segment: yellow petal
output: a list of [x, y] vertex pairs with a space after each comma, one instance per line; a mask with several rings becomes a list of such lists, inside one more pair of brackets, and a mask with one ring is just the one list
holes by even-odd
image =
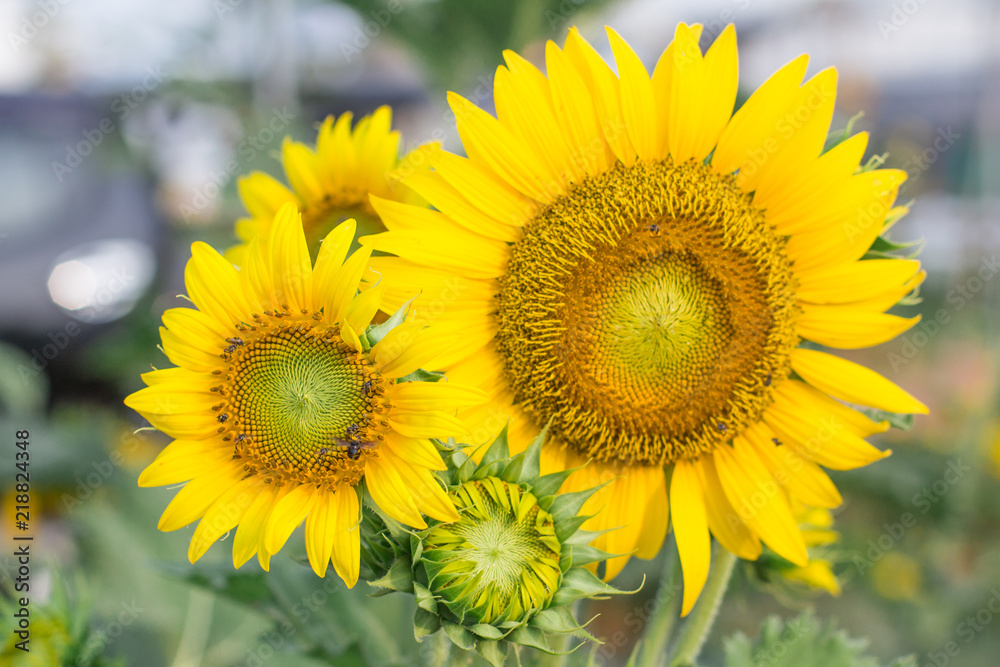
[[755, 91], [733, 116], [720, 137], [712, 159], [712, 167], [720, 173], [726, 175], [738, 170], [742, 172], [749, 168], [758, 169], [778, 147], [773, 135], [782, 116], [787, 112], [789, 100], [794, 97], [808, 65], [808, 57], [803, 55], [790, 62], [776, 72]]
[[547, 79], [530, 63], [512, 51], [506, 50], [503, 55], [509, 67], [498, 67], [494, 80], [494, 101], [499, 121], [523, 140], [524, 147], [531, 152], [533, 162], [547, 181], [563, 187], [572, 180], [577, 180], [584, 175], [570, 160], [570, 151], [562, 132], [555, 118]]
[[365, 470], [365, 477], [367, 488], [377, 506], [390, 517], [415, 528], [426, 528], [426, 524], [398, 472], [388, 459], [392, 457], [376, 456], [367, 458]]
[[438, 411], [427, 411], [409, 412], [397, 409], [391, 411], [388, 417], [388, 423], [393, 430], [402, 435], [415, 438], [434, 438], [445, 439], [450, 436], [457, 436], [467, 434], [466, 427], [460, 421], [444, 412]]
[[914, 326], [920, 321], [920, 316], [907, 318], [876, 312], [864, 311], [850, 305], [823, 305], [801, 304], [802, 313], [797, 323], [797, 333], [803, 338], [830, 347], [842, 349], [856, 349], [873, 346], [890, 340]]
[[860, 467], [889, 456], [891, 450], [881, 451], [869, 444], [852, 430], [847, 423], [832, 416], [822, 417], [814, 413], [801, 410], [793, 404], [778, 401], [765, 412], [762, 418], [775, 432], [780, 441], [794, 450], [800, 456], [831, 469], [848, 470]]
[[730, 447], [721, 447], [716, 450], [714, 458], [722, 488], [741, 519], [770, 547], [781, 556], [797, 565], [804, 566], [808, 561], [808, 556], [802, 536], [782, 488], [775, 481], [752, 447], [744, 438], [737, 436]]
[[406, 382], [395, 385], [392, 392], [391, 401], [396, 408], [406, 411], [439, 410], [447, 410], [484, 403], [490, 397], [485, 392], [474, 387], [451, 382], [438, 381], [440, 382]]
[[[259, 543], [261, 542], [266, 522], [274, 503], [277, 499], [273, 484], [266, 484], [261, 487], [244, 513], [238, 526], [233, 545], [233, 559], [234, 567], [239, 568], [257, 552]], [[287, 493], [289, 487], [285, 485], [282, 489], [281, 494]]]
[[522, 194], [492, 171], [466, 158], [455, 155], [446, 151], [439, 151], [433, 156], [433, 169], [451, 186], [486, 213], [504, 224], [520, 227], [533, 218], [537, 209], [537, 203]]
[[305, 205], [310, 205], [323, 199], [324, 189], [318, 175], [319, 171], [317, 157], [310, 148], [303, 144], [295, 142], [286, 136], [282, 146], [283, 162], [289, 183]]
[[240, 177], [237, 183], [240, 196], [247, 210], [253, 217], [270, 221], [284, 203], [299, 203], [294, 193], [270, 175], [258, 171], [254, 171], [248, 175]]
[[[356, 230], [356, 220], [348, 219], [340, 224], [325, 237], [319, 251], [313, 273], [313, 305], [320, 306], [326, 304], [329, 297], [335, 290], [340, 271], [354, 238]], [[332, 317], [333, 313], [326, 313]]]
[[711, 545], [704, 497], [697, 471], [692, 463], [686, 460], [679, 460], [674, 466], [670, 490], [670, 508], [674, 531], [680, 557], [684, 581], [682, 616], [686, 616], [691, 610], [705, 584], [709, 572]]
[[583, 77], [574, 67], [569, 58], [551, 40], [546, 45], [546, 64], [553, 107], [558, 123], [569, 139], [571, 159], [579, 165], [584, 175], [596, 175], [610, 169], [614, 162], [614, 157], [604, 138], [591, 94]]
[[605, 140], [616, 158], [627, 166], [633, 164], [636, 158], [636, 151], [631, 142], [622, 110], [618, 79], [608, 65], [591, 45], [582, 37], [574, 26], [569, 32], [565, 45], [565, 53], [590, 89], [598, 119]]
[[192, 256], [185, 267], [185, 282], [189, 297], [198, 309], [209, 314], [220, 322], [228, 326], [247, 320], [258, 305], [247, 300], [241, 287], [240, 278], [235, 268], [217, 252], [205, 243], [197, 242], [191, 246]]
[[208, 440], [176, 440], [169, 445], [143, 470], [138, 479], [138, 486], [143, 487], [151, 487], [169, 485], [185, 482], [194, 478], [205, 471], [220, 466], [232, 458], [232, 450], [228, 447], [220, 446], [219, 442]]
[[803, 301], [815, 304], [831, 304], [857, 302], [874, 298], [885, 292], [888, 288], [906, 284], [920, 271], [920, 262], [915, 260], [887, 259], [874, 259], [847, 263], [842, 263], [816, 269], [800, 276], [796, 297]]
[[736, 97], [738, 70], [735, 28], [731, 25], [726, 28], [703, 58], [698, 42], [698, 33], [682, 23], [677, 26], [673, 46], [667, 114], [667, 147], [676, 164], [691, 159], [702, 160], [712, 151], [731, 116]]
[[777, 482], [786, 488], [789, 494], [798, 500], [817, 507], [830, 508], [839, 506], [842, 502], [842, 497], [827, 474], [816, 464], [799, 456], [792, 447], [781, 445], [775, 434], [766, 424], [758, 423], [747, 429], [744, 433], [745, 438], [753, 447]]
[[651, 79], [640, 59], [627, 43], [611, 27], [605, 27], [619, 72], [619, 91], [622, 114], [630, 139], [640, 159], [647, 160], [655, 160], [663, 157], [661, 130], [658, 126], [653, 88]]
[[316, 500], [312, 510], [306, 518], [305, 529], [305, 542], [308, 560], [315, 574], [323, 579], [330, 562], [337, 530], [337, 519], [334, 506], [335, 500], [334, 493], [327, 491], [318, 491]]
[[360, 237], [359, 241], [365, 247], [393, 254], [421, 265], [449, 270], [467, 278], [480, 279], [489, 279], [501, 276], [505, 271], [510, 251], [506, 244], [476, 236], [463, 230], [443, 237], [435, 237], [423, 231], [407, 230], [385, 232], [377, 235]]
[[194, 563], [221, 537], [237, 525], [257, 494], [257, 488], [261, 483], [255, 479], [247, 479], [239, 482], [223, 494], [208, 508], [194, 532], [189, 547], [188, 555], [190, 562]]
[[338, 322], [342, 321], [344, 310], [357, 294], [361, 278], [367, 268], [371, 253], [371, 248], [362, 247], [353, 253], [342, 266], [335, 279], [327, 282], [333, 286], [324, 296], [323, 307], [324, 313], [328, 321]]
[[545, 168], [531, 160], [531, 152], [520, 138], [515, 135], [496, 119], [461, 96], [448, 92], [448, 101], [456, 117], [456, 125], [464, 147], [472, 160], [486, 166], [521, 193], [540, 202], [547, 202], [560, 193], [558, 184], [548, 175]]
[[302, 225], [301, 216], [294, 204], [285, 204], [276, 216], [271, 228], [267, 242], [267, 250], [270, 256], [269, 264], [276, 303], [289, 306], [292, 311], [296, 313], [306, 310], [313, 310], [312, 297], [312, 264]]
[[366, 328], [371, 322], [374, 316], [378, 311], [385, 289], [381, 284], [361, 293], [353, 299], [344, 311], [344, 318], [347, 324], [356, 331], [360, 331]]
[[161, 515], [158, 525], [159, 530], [169, 532], [183, 527], [202, 517], [207, 509], [222, 495], [238, 482], [242, 475], [242, 468], [238, 469], [234, 466], [228, 466], [217, 469], [210, 474], [200, 475], [183, 486]]
[[442, 470], [446, 468], [437, 449], [429, 440], [421, 438], [410, 438], [390, 431], [385, 434], [385, 438], [381, 446], [389, 448], [395, 456], [414, 466], [421, 467], [431, 470]]
[[292, 533], [305, 519], [320, 494], [313, 484], [299, 484], [276, 502], [266, 523], [263, 543], [267, 551], [271, 554], [278, 553]]
[[446, 181], [440, 173], [428, 170], [416, 170], [405, 179], [405, 184], [416, 192], [450, 219], [466, 230], [496, 241], [511, 242], [517, 241], [521, 235], [520, 227], [505, 223], [476, 207], [456, 188]]
[[345, 484], [339, 487], [334, 493], [330, 501], [334, 535], [332, 545], [331, 557], [335, 570], [350, 589], [356, 585], [359, 576], [360, 558], [360, 508], [356, 489]]
[[832, 355], [817, 351], [798, 348], [792, 351], [791, 361], [794, 371], [816, 388], [835, 397], [849, 402], [897, 413], [914, 413], [925, 414], [929, 411], [924, 404], [890, 381], [877, 373], [863, 366]]
[[705, 500], [707, 521], [710, 531], [724, 548], [736, 555], [747, 560], [756, 560], [761, 554], [760, 541], [741, 518], [726, 496], [719, 479], [714, 459], [709, 455], [698, 460], [695, 465], [699, 474]]

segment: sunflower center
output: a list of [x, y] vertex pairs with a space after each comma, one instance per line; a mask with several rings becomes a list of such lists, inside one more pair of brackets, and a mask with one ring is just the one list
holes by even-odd
[[770, 402], [771, 382], [789, 375], [789, 353], [796, 343], [794, 289], [784, 243], [766, 225], [762, 215], [731, 180], [719, 176], [703, 165], [662, 162], [621, 167], [577, 185], [526, 225], [523, 238], [516, 244], [498, 296], [498, 347], [517, 400], [539, 426], [549, 422], [560, 440], [590, 459], [628, 464], [665, 464], [715, 449], [757, 418]]
[[262, 474], [282, 480], [333, 482], [344, 480], [357, 483], [364, 469], [364, 459], [376, 452], [387, 406], [382, 399], [386, 385], [367, 358], [342, 341], [332, 328], [319, 330], [307, 322], [289, 322], [283, 318], [261, 318], [240, 338], [231, 338], [222, 356], [230, 362], [225, 382], [217, 389], [226, 399], [217, 409], [223, 439], [234, 442], [234, 456], [245, 459], [247, 474]]
[[[314, 262], [324, 238], [338, 225], [348, 219], [354, 219], [357, 224], [355, 239], [362, 236], [386, 231], [376, 213], [367, 202], [367, 193], [362, 193], [355, 199], [345, 196], [337, 199], [327, 198], [304, 208], [302, 214], [305, 236]], [[351, 250], [359, 246], [355, 240]]]
[[493, 478], [465, 483], [454, 493], [461, 518], [457, 523], [440, 525], [430, 530], [425, 539], [425, 565], [431, 580], [431, 588], [458, 617], [471, 616], [481, 623], [493, 623], [508, 620], [523, 620], [527, 614], [544, 608], [558, 587], [561, 575], [559, 564], [560, 543], [556, 537], [553, 517], [538, 506], [536, 498], [529, 492], [514, 484]]

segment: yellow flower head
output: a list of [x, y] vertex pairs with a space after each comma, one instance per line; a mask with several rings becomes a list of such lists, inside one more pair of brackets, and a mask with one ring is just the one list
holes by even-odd
[[[708, 576], [711, 535], [740, 558], [757, 559], [763, 543], [802, 568], [809, 557], [789, 500], [829, 508], [842, 500], [821, 466], [849, 470], [888, 456], [863, 439], [886, 428], [839, 401], [903, 413], [926, 412], [921, 403], [877, 373], [812, 346], [853, 349], [886, 342], [918, 321], [884, 313], [923, 281], [918, 261], [865, 256], [885, 228], [901, 211], [892, 207], [904, 171], [858, 168], [868, 140], [861, 132], [824, 151], [836, 98], [836, 71], [830, 68], [803, 82], [808, 58], [799, 56], [772, 76], [734, 115], [738, 72], [735, 30], [729, 26], [704, 54], [698, 45], [702, 27], [681, 24], [650, 75], [636, 54], [615, 32], [608, 30], [618, 75], [574, 29], [562, 47], [546, 44], [545, 73], [511, 51], [494, 79], [495, 117], [454, 93], [449, 97], [467, 158], [439, 151], [428, 168], [402, 179], [437, 210], [426, 210], [375, 197], [371, 200], [390, 232], [360, 239], [365, 246], [399, 256], [375, 258], [372, 266], [394, 286], [385, 299], [390, 310], [418, 290], [440, 307], [424, 312], [440, 335], [455, 341], [437, 367], [492, 394], [493, 404], [466, 412], [477, 443], [512, 417], [511, 448], [525, 447], [532, 434], [550, 421], [553, 438], [543, 449], [543, 472], [587, 466], [567, 481], [568, 492], [611, 481], [584, 506], [589, 531], [625, 526], [594, 541], [605, 552], [653, 557], [663, 542], [670, 512], [684, 571], [683, 613], [689, 612]], [[615, 576], [628, 558], [609, 560], [605, 576]]]
[[355, 221], [345, 221], [327, 235], [313, 266], [297, 209], [289, 203], [280, 209], [264, 242], [252, 241], [240, 271], [207, 245], [196, 242], [184, 276], [193, 308], [174, 308], [163, 313], [162, 348], [175, 367], [144, 374], [147, 386], [124, 401], [156, 427], [175, 439], [139, 477], [141, 487], [186, 483], [161, 515], [160, 530], [172, 531], [201, 519], [190, 543], [189, 557], [193, 563], [222, 535], [238, 526], [233, 543], [233, 561], [238, 568], [256, 553], [263, 568], [304, 520], [308, 557], [317, 574], [323, 576], [331, 559], [338, 574], [353, 587], [359, 571], [359, 483], [364, 480], [372, 499], [388, 516], [415, 528], [427, 527], [421, 514], [444, 521], [458, 520], [456, 511], [432, 471], [446, 467], [429, 438], [462, 435], [466, 431], [453, 414], [456, 407], [480, 403], [486, 395], [477, 389], [448, 382], [418, 382], [406, 377], [440, 354], [440, 343], [400, 313], [383, 325], [369, 326], [382, 301], [382, 285], [358, 294], [358, 283], [368, 264], [370, 251], [364, 248], [346, 257], [355, 233]]
[[369, 194], [396, 201], [416, 202], [413, 192], [398, 183], [393, 174], [401, 162], [399, 155], [400, 133], [391, 129], [391, 109], [384, 105], [370, 115], [361, 118], [352, 130], [352, 112], [346, 112], [338, 118], [329, 115], [319, 128], [315, 148], [286, 138], [282, 147], [282, 161], [290, 188], [264, 172], [254, 172], [238, 180], [239, 192], [250, 217], [237, 220], [235, 230], [242, 243], [227, 251], [226, 257], [241, 266], [250, 240], [260, 237], [266, 238], [271, 222], [282, 205], [291, 201], [300, 209], [308, 246], [314, 257], [324, 236], [344, 220], [354, 218], [358, 224], [360, 234], [373, 233], [384, 229], [369, 202]]

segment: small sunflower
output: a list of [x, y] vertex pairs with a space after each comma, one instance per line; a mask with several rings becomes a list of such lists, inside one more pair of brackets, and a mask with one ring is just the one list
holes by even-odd
[[[554, 437], [543, 449], [543, 472], [587, 466], [567, 481], [568, 491], [611, 481], [584, 508], [590, 531], [622, 526], [594, 543], [605, 552], [651, 557], [659, 551], [671, 514], [685, 578], [683, 613], [690, 611], [708, 576], [711, 534], [730, 552], [752, 561], [761, 554], [761, 541], [792, 563], [805, 567], [809, 557], [789, 499], [820, 507], [836, 507], [842, 499], [822, 467], [851, 470], [888, 456], [863, 439], [886, 428], [840, 401], [901, 413], [927, 412], [921, 403], [883, 377], [815, 346], [852, 349], [884, 343], [919, 321], [885, 313], [923, 281], [918, 261], [866, 256], [884, 230], [905, 211], [893, 205], [904, 171], [860, 167], [868, 136], [859, 133], [824, 151], [836, 96], [836, 70], [826, 69], [803, 83], [808, 57], [798, 57], [767, 80], [734, 115], [738, 75], [736, 34], [730, 25], [703, 55], [699, 45], [701, 27], [682, 24], [650, 75], [627, 43], [609, 29], [618, 75], [574, 29], [563, 47], [546, 44], [546, 74], [509, 50], [493, 81], [496, 118], [454, 93], [449, 96], [467, 158], [438, 151], [431, 167], [402, 179], [437, 210], [424, 210], [373, 196], [373, 205], [391, 231], [360, 240], [369, 247], [399, 256], [376, 258], [372, 266], [395, 286], [386, 296], [389, 308], [422, 289], [434, 328], [454, 342], [437, 367], [490, 392], [493, 403], [466, 411], [477, 443], [512, 417], [511, 443], [515, 451], [548, 422]], [[628, 558], [609, 560], [604, 576], [614, 577]]]
[[237, 221], [235, 230], [242, 243], [228, 250], [225, 256], [240, 267], [251, 239], [266, 236], [272, 221], [283, 204], [292, 202], [300, 209], [308, 245], [314, 257], [321, 241], [335, 226], [350, 218], [356, 221], [361, 234], [385, 230], [369, 202], [369, 194], [396, 201], [416, 203], [417, 199], [409, 189], [400, 185], [392, 175], [402, 162], [399, 155], [400, 132], [390, 130], [392, 113], [390, 107], [382, 106], [371, 115], [362, 117], [352, 130], [352, 112], [346, 112], [338, 118], [329, 115], [319, 128], [315, 148], [286, 138], [282, 147], [282, 161], [290, 188], [264, 172], [254, 172], [238, 180], [239, 193], [250, 216]]
[[505, 428], [481, 455], [478, 464], [457, 448], [447, 456], [448, 470], [442, 475], [447, 481], [450, 499], [460, 518], [452, 523], [433, 522], [429, 528], [414, 534], [385, 519], [382, 537], [396, 556], [380, 578], [370, 582], [379, 595], [395, 591], [414, 594], [417, 604], [413, 629], [418, 640], [441, 629], [453, 643], [466, 650], [474, 649], [494, 666], [503, 665], [513, 646], [515, 657], [519, 647], [526, 646], [557, 655], [551, 640], [561, 637], [598, 642], [574, 617], [571, 606], [581, 599], [599, 599], [622, 592], [600, 580], [586, 567], [610, 556], [587, 544], [592, 536], [579, 528], [586, 518], [577, 513], [596, 488], [570, 494], [558, 492], [571, 471], [539, 476], [544, 432], [516, 456], [511, 457]]
[[417, 368], [438, 352], [439, 345], [400, 311], [384, 324], [368, 326], [381, 303], [382, 286], [357, 294], [358, 282], [368, 263], [370, 250], [360, 249], [344, 261], [354, 237], [355, 221], [345, 221], [326, 236], [313, 267], [297, 209], [289, 203], [279, 210], [264, 244], [252, 240], [241, 272], [207, 245], [195, 242], [184, 276], [193, 308], [174, 308], [163, 313], [162, 348], [175, 367], [143, 374], [147, 386], [124, 401], [156, 427], [175, 439], [139, 477], [140, 487], [186, 483], [163, 512], [158, 528], [170, 532], [200, 519], [189, 546], [189, 558], [193, 563], [222, 535], [238, 526], [233, 543], [233, 562], [238, 568], [256, 553], [263, 569], [303, 521], [309, 562], [320, 577], [331, 560], [338, 574], [352, 587], [359, 574], [359, 486], [363, 480], [372, 499], [388, 516], [415, 528], [427, 527], [421, 514], [448, 522], [459, 518], [433, 471], [446, 468], [430, 438], [465, 434], [453, 409], [486, 399], [481, 390], [448, 382], [411, 381]]

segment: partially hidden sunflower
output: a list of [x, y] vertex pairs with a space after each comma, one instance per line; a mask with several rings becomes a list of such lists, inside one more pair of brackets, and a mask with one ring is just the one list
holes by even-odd
[[190, 542], [189, 557], [193, 563], [223, 534], [238, 526], [233, 541], [233, 562], [238, 568], [256, 553], [263, 569], [304, 520], [307, 556], [317, 575], [324, 576], [329, 562], [350, 587], [356, 583], [359, 571], [359, 495], [362, 482], [375, 503], [391, 518], [418, 529], [427, 526], [421, 514], [447, 522], [459, 517], [433, 471], [446, 469], [430, 438], [460, 435], [467, 431], [454, 416], [455, 408], [485, 400], [482, 390], [454, 383], [418, 381], [417, 369], [439, 352], [437, 343], [400, 311], [383, 324], [368, 326], [382, 301], [382, 285], [358, 294], [358, 284], [371, 252], [363, 248], [346, 257], [356, 229], [354, 220], [345, 221], [326, 236], [313, 267], [297, 209], [289, 203], [280, 209], [263, 244], [252, 240], [241, 271], [208, 246], [195, 242], [184, 276], [193, 308], [174, 308], [163, 313], [162, 350], [176, 366], [143, 374], [147, 387], [129, 396], [124, 402], [174, 439], [139, 477], [140, 487], [185, 484], [163, 512], [158, 528], [169, 532], [201, 519]]
[[347, 112], [338, 117], [328, 116], [320, 126], [314, 147], [286, 138], [282, 146], [282, 162], [289, 185], [285, 185], [267, 173], [256, 171], [238, 179], [238, 191], [250, 216], [236, 221], [235, 231], [242, 243], [226, 251], [226, 257], [240, 267], [251, 239], [266, 236], [272, 221], [283, 204], [292, 202], [300, 209], [307, 241], [314, 257], [325, 234], [348, 218], [357, 221], [359, 234], [374, 233], [384, 229], [369, 202], [370, 194], [396, 201], [418, 203], [418, 197], [391, 175], [407, 157], [400, 158], [400, 132], [391, 130], [392, 109], [384, 105], [370, 115], [362, 117], [352, 129], [353, 113]]
[[[926, 412], [925, 406], [894, 384], [864, 367], [817, 348], [863, 348], [887, 341], [919, 321], [885, 313], [925, 278], [918, 261], [868, 255], [884, 230], [906, 210], [893, 205], [904, 171], [860, 167], [868, 135], [856, 133], [824, 152], [836, 94], [836, 71], [830, 68], [803, 82], [808, 57], [798, 57], [775, 73], [734, 114], [738, 69], [735, 30], [729, 25], [704, 55], [699, 46], [701, 27], [681, 24], [650, 75], [625, 41], [608, 29], [618, 75], [574, 29], [562, 47], [546, 44], [546, 75], [515, 52], [506, 52], [494, 80], [495, 117], [454, 93], [449, 97], [467, 158], [440, 150], [428, 168], [402, 179], [437, 210], [424, 210], [373, 196], [372, 203], [390, 231], [360, 239], [366, 246], [398, 256], [376, 258], [371, 266], [396, 287], [385, 294], [389, 309], [422, 289], [427, 321], [453, 344], [437, 362], [453, 380], [473, 383], [491, 393], [493, 403], [463, 412], [480, 443], [512, 417], [511, 450], [524, 447], [539, 427], [551, 422], [552, 439], [543, 450], [543, 472], [570, 469], [592, 460], [566, 483], [567, 492], [610, 481], [584, 508], [590, 531], [622, 526], [594, 543], [606, 552], [652, 558], [663, 543], [670, 513], [685, 577], [683, 613], [688, 613], [708, 577], [711, 535], [742, 559], [757, 559], [763, 542], [789, 561], [804, 568], [809, 557], [789, 500], [817, 507], [836, 507], [842, 498], [822, 468], [854, 469], [888, 456], [863, 439], [886, 428], [843, 402], [899, 413]], [[609, 560], [604, 576], [614, 577], [628, 558]]]

